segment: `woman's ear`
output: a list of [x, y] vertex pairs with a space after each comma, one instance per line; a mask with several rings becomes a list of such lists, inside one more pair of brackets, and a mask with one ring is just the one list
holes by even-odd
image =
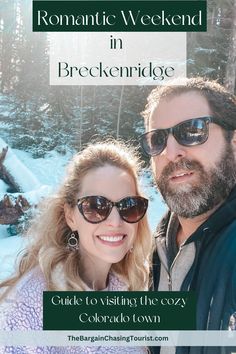
[[75, 223], [74, 210], [75, 209], [71, 208], [67, 203], [64, 206], [64, 210], [66, 222], [69, 227], [70, 227], [72, 231], [76, 229]]

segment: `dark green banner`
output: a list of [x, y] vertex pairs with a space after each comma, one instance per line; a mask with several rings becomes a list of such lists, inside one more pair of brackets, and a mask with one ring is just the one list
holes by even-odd
[[113, 32], [120, 31], [124, 32], [137, 31], [145, 32], [168, 31], [182, 31], [186, 32], [193, 31], [207, 31], [206, 1], [108, 1], [33, 1], [33, 31], [44, 31], [48, 32], [55, 31], [64, 31]]
[[46, 330], [150, 330], [194, 330], [196, 323], [196, 298], [194, 294], [189, 292], [106, 292], [86, 292], [60, 291], [54, 292], [48, 291], [43, 293], [43, 329]]

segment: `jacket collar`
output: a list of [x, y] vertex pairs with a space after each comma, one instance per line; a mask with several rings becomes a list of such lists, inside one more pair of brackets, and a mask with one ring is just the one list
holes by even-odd
[[[223, 228], [234, 220], [236, 220], [236, 186], [235, 186], [228, 197], [225, 201], [204, 223], [200, 225], [198, 229], [187, 239], [186, 244], [195, 241], [201, 237], [203, 233], [215, 235]], [[154, 237], [160, 239], [166, 237], [166, 234], [170, 217], [174, 218], [178, 218], [176, 214], [173, 213], [169, 210], [164, 216], [157, 227], [155, 234], [154, 232]]]

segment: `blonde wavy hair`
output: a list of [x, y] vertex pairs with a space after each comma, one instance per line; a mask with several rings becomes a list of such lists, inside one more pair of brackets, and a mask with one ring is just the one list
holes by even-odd
[[[76, 206], [77, 202], [77, 197], [80, 190], [83, 179], [87, 173], [94, 169], [107, 165], [111, 165], [124, 170], [131, 175], [135, 183], [137, 195], [142, 196], [138, 186], [138, 175], [140, 164], [138, 157], [134, 150], [120, 142], [114, 141], [107, 141], [107, 142], [91, 144], [86, 147], [83, 151], [75, 155], [68, 167], [67, 176], [56, 194], [45, 200], [39, 208], [38, 216], [34, 219], [27, 233], [30, 241], [24, 254], [19, 263], [17, 274], [9, 279], [2, 282], [0, 287], [7, 287], [2, 296], [2, 299], [10, 289], [12, 289], [20, 278], [35, 267], [39, 266], [44, 276], [46, 282], [47, 290], [60, 290], [54, 281], [53, 274], [59, 268], [65, 280], [65, 288], [62, 290], [84, 290], [84, 284], [81, 278], [78, 259], [79, 255], [79, 251], [72, 251], [67, 248], [67, 240], [71, 230], [66, 222], [64, 208], [66, 204], [72, 207]], [[125, 257], [119, 262], [112, 265], [111, 270], [120, 275], [126, 282], [129, 290], [143, 290], [148, 287], [149, 279], [149, 259], [151, 252], [151, 234], [148, 224], [146, 215], [138, 224], [138, 228], [133, 251], [127, 253]]]

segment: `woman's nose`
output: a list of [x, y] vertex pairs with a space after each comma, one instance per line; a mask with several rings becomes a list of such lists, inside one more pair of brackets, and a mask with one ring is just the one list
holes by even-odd
[[117, 208], [114, 205], [108, 217], [105, 221], [108, 225], [114, 226], [116, 226], [114, 227], [119, 226], [122, 221], [122, 220], [119, 213]]

